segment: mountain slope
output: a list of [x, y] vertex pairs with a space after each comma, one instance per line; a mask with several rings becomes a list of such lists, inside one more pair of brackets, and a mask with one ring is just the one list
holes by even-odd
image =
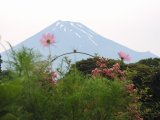
[[[14, 48], [18, 48], [24, 45], [25, 46], [27, 47], [36, 49], [40, 51], [43, 55], [47, 56], [48, 54], [48, 48], [44, 47], [40, 44], [40, 39], [44, 33], [50, 33], [54, 34], [56, 41], [56, 42], [52, 48], [52, 54], [57, 56], [67, 52], [71, 52], [75, 49], [80, 52], [86, 52], [86, 53], [94, 55], [96, 53], [101, 56], [103, 56], [109, 58], [118, 59], [118, 55], [116, 54], [120, 51], [123, 51], [130, 55], [132, 59], [131, 58], [131, 62], [135, 62], [141, 59], [153, 57], [153, 58], [156, 57], [155, 55], [149, 52], [137, 52], [128, 48], [113, 41], [103, 37], [99, 35], [80, 23], [76, 22], [64, 21], [58, 21], [56, 22], [45, 29], [41, 31], [35, 35], [31, 37], [14, 47]], [[88, 57], [87, 56], [77, 55], [77, 60], [84, 58]]]

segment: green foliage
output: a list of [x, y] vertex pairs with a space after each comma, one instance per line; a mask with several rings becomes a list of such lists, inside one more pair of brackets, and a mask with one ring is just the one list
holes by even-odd
[[[55, 99], [59, 100], [55, 101], [58, 106], [56, 111], [60, 112], [56, 115], [59, 120], [63, 119], [67, 120], [71, 119], [72, 120], [93, 120], [91, 119], [100, 120], [106, 120], [104, 119], [110, 120], [117, 119], [115, 120], [122, 119], [128, 119], [127, 116], [128, 113], [127, 106], [130, 101], [128, 96], [124, 88], [124, 85], [117, 80], [118, 81], [110, 81], [104, 78], [98, 78], [94, 79], [90, 78], [86, 78], [82, 75], [77, 72], [75, 76], [74, 72], [69, 74], [65, 77], [59, 81], [55, 88]], [[118, 116], [118, 112], [122, 112], [121, 116]]]
[[96, 62], [98, 58], [88, 58], [87, 60], [83, 60], [76, 63], [76, 67], [77, 69], [85, 74], [90, 74], [93, 69], [96, 68]]
[[70, 70], [71, 64], [71, 60], [67, 57], [65, 57], [61, 59], [61, 62], [58, 67], [57, 70], [58, 73], [61, 78], [65, 76]]
[[149, 120], [156, 119], [160, 119], [160, 112], [159, 114], [160, 108], [160, 96], [159, 92], [160, 82], [159, 74], [160, 68], [160, 59], [158, 58], [153, 58], [155, 59], [150, 58], [148, 59], [140, 60], [140, 61], [134, 64], [131, 64], [127, 67], [129, 68], [128, 73], [128, 78], [132, 79], [134, 83], [138, 89], [138, 92], [141, 97], [140, 99], [142, 103], [141, 108], [141, 112], [143, 113], [144, 119]]
[[17, 117], [10, 113], [7, 113], [6, 115], [1, 118], [1, 120], [18, 120]]
[[[40, 61], [36, 60], [38, 59], [38, 57], [31, 49], [23, 48], [20, 51], [16, 52], [17, 51], [12, 51], [12, 61], [8, 61], [11, 66], [10, 70], [2, 71], [2, 73], [0, 79], [0, 119], [3, 118], [9, 119], [7, 116], [15, 116], [13, 115], [20, 116], [15, 114], [19, 112], [17, 110], [21, 109], [21, 106], [19, 106], [19, 101], [18, 101], [20, 97], [23, 93], [22, 92], [23, 84], [32, 79], [37, 79], [42, 78], [43, 74], [42, 70], [44, 71], [44, 69], [46, 65], [40, 64]], [[42, 74], [38, 75], [39, 73], [40, 71]], [[37, 66], [38, 64], [40, 66]]]
[[15, 109], [14, 103], [15, 105], [16, 101], [16, 100], [19, 95], [21, 91], [21, 87], [20, 82], [19, 80], [13, 80], [15, 81], [10, 81], [4, 82], [0, 84], [0, 109], [1, 107], [0, 112], [0, 119], [2, 115], [3, 118], [4, 116], [4, 120], [7, 119], [5, 120], [10, 119], [7, 117], [11, 116], [11, 113], [13, 117], [14, 115], [15, 114], [11, 112], [14, 112], [11, 110]]
[[1, 102], [1, 104], [4, 103], [4, 106], [0, 106], [6, 110], [6, 114], [2, 115], [2, 118], [6, 118], [9, 114], [17, 117], [17, 119], [24, 120], [45, 120], [43, 119], [50, 120], [54, 119], [63, 120], [93, 120], [91, 119], [100, 120], [119, 120], [124, 119], [128, 120], [129, 115], [127, 107], [130, 102], [130, 98], [126, 92], [125, 93], [124, 85], [117, 80], [115, 81], [111, 81], [104, 78], [98, 78], [94, 79], [90, 78], [86, 78], [82, 75], [77, 72], [76, 76], [74, 72], [67, 75], [67, 76], [62, 79], [57, 82], [59, 83], [55, 85], [47, 84], [42, 84], [42, 82], [35, 78], [28, 80], [25, 78], [26, 80], [22, 82], [15, 81], [2, 87], [1, 90], [4, 93], [2, 97], [4, 101]]
[[144, 59], [139, 61], [138, 64], [142, 64], [146, 65], [150, 67], [156, 67], [160, 66], [160, 58], [147, 58], [149, 59]]
[[51, 86], [47, 85], [42, 86], [41, 82], [39, 80], [35, 79], [30, 79], [22, 84], [23, 88], [21, 93], [18, 99], [18, 106], [20, 106], [21, 110], [20, 108], [18, 112], [17, 110], [17, 117], [18, 115], [20, 119], [25, 120], [44, 120], [44, 119], [48, 120], [52, 120], [53, 113], [51, 113], [55, 111], [52, 111], [52, 107], [54, 107], [54, 100], [52, 96], [51, 90]]
[[[124, 86], [118, 81], [110, 81], [103, 78], [97, 78], [93, 80], [88, 80], [84, 88], [84, 100], [86, 108], [85, 109], [86, 113], [85, 113], [87, 117], [88, 117], [92, 120], [92, 119], [103, 120], [112, 120], [117, 119], [115, 120], [122, 119], [128, 119], [130, 118], [125, 118], [127, 114], [127, 105], [129, 102], [129, 100], [127, 98], [126, 91], [125, 93]], [[120, 116], [116, 115], [120, 112], [124, 113], [121, 115], [123, 116]], [[89, 92], [86, 92], [87, 91]]]
[[11, 64], [11, 69], [15, 71], [16, 71], [19, 76], [25, 75], [29, 76], [30, 75], [34, 73], [32, 73], [38, 66], [39, 68], [40, 63], [41, 65], [42, 63], [41, 68], [44, 63], [45, 65], [45, 62], [41, 62], [41, 55], [33, 51], [33, 49], [23, 47], [17, 51], [13, 51], [12, 49], [11, 56], [11, 61], [9, 61], [10, 66]]

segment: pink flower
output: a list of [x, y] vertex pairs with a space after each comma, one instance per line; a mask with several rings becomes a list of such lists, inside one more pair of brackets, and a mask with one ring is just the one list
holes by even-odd
[[114, 72], [113, 74], [113, 69], [111, 68], [109, 69], [103, 69], [103, 71], [104, 75], [112, 79], [116, 78], [115, 77]]
[[102, 68], [107, 66], [105, 65], [107, 64], [103, 63], [99, 62], [101, 61], [97, 61], [96, 64], [98, 66]]
[[54, 35], [53, 35], [49, 33], [45, 34], [44, 34], [40, 40], [41, 44], [46, 47], [47, 47], [52, 44], [55, 43], [55, 39]]
[[52, 78], [56, 78], [57, 77], [57, 73], [55, 72], [51, 72], [51, 74]]
[[113, 68], [114, 71], [118, 71], [120, 68], [120, 67], [119, 63], [115, 63], [112, 68]]
[[125, 77], [121, 76], [123, 77], [120, 77], [120, 80], [123, 80], [121, 81], [125, 80]]
[[119, 70], [117, 71], [120, 76], [125, 76], [125, 71]]
[[137, 92], [136, 91], [134, 84], [129, 84], [124, 87], [126, 87], [126, 91], [129, 93]]
[[93, 76], [97, 76], [100, 75], [101, 72], [102, 71], [97, 68], [93, 69], [95, 70], [92, 70], [92, 74]]
[[102, 57], [103, 58], [99, 58], [99, 59], [96, 63], [97, 66], [101, 68], [106, 67], [106, 64], [107, 60], [106, 59]]
[[123, 60], [126, 61], [130, 61], [130, 59], [131, 59], [129, 55], [122, 51], [118, 52], [119, 57]]

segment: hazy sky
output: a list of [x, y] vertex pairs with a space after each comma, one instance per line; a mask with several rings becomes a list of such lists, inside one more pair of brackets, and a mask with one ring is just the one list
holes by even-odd
[[160, 56], [160, 0], [0, 0], [0, 35], [2, 39], [8, 41], [13, 45], [15, 45], [31, 36], [53, 23], [58, 20], [80, 22], [93, 30], [103, 36], [137, 51], [143, 52], [144, 51], [150, 51]]

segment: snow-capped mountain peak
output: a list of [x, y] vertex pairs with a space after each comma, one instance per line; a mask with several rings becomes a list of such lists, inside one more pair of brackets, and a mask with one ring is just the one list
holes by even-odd
[[56, 22], [55, 22], [52, 27], [52, 31], [53, 33], [58, 31], [59, 32], [67, 32], [67, 34], [71, 34], [76, 36], [76, 37], [80, 39], [84, 37], [86, 37], [85, 40], [86, 38], [92, 43], [90, 44], [94, 44], [96, 46], [99, 44], [93, 39], [92, 39], [94, 35], [95, 37], [96, 33], [95, 33], [89, 29], [85, 29], [87, 28], [80, 23], [76, 22], [64, 21], [60, 21], [60, 20]]

